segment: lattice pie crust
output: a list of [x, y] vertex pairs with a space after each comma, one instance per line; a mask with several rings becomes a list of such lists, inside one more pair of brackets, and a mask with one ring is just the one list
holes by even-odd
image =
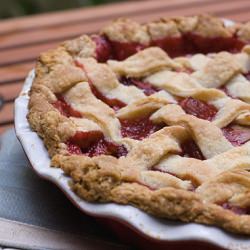
[[131, 204], [155, 216], [215, 225], [233, 232], [250, 235], [250, 141], [250, 83], [248, 75], [250, 71], [250, 23], [225, 27], [222, 21], [214, 17], [203, 15], [202, 16], [167, 18], [141, 25], [129, 19], [119, 19], [106, 27], [99, 34], [90, 36], [85, 35], [64, 43], [57, 48], [41, 54], [36, 66], [36, 75], [30, 94], [28, 121], [33, 129], [42, 137], [51, 157], [52, 166], [61, 168], [72, 178], [71, 187], [82, 198], [89, 201]]

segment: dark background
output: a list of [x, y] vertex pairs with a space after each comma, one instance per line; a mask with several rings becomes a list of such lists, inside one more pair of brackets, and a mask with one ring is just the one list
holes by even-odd
[[34, 14], [54, 11], [74, 8], [88, 6], [103, 4], [113, 2], [119, 2], [122, 0], [0, 0], [0, 17], [1, 19]]

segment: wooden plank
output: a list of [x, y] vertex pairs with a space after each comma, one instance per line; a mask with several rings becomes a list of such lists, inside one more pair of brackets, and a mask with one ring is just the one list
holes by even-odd
[[102, 27], [107, 24], [111, 20], [107, 20], [97, 21], [97, 20], [91, 23], [81, 23], [72, 25], [68, 25], [57, 27], [49, 27], [45, 29], [37, 30], [32, 30], [28, 32], [22, 33], [14, 33], [0, 36], [0, 41], [1, 39], [0, 48], [1, 50], [5, 50], [9, 48], [25, 46], [33, 44], [51, 41], [56, 41], [65, 40], [79, 35], [85, 33], [85, 34], [99, 31], [100, 27]]
[[12, 124], [9, 124], [5, 125], [0, 125], [0, 134], [2, 134], [7, 130], [14, 127], [14, 125]]
[[1, 76], [0, 80], [0, 84], [5, 84], [9, 82], [13, 82], [17, 81], [22, 80], [26, 77], [29, 71], [34, 67], [35, 63], [33, 62], [27, 62], [29, 63], [25, 63], [17, 64], [9, 66], [1, 67], [0, 70], [0, 76]]
[[27, 47], [15, 48], [7, 50], [0, 51], [0, 66], [5, 65], [22, 62], [31, 61], [37, 58], [40, 53], [48, 50], [52, 48], [54, 48], [58, 46], [60, 44], [57, 42], [49, 42], [51, 43], [47, 43], [30, 46]]
[[5, 103], [4, 105], [0, 110], [0, 125], [4, 124], [5, 126], [5, 124], [13, 122], [14, 118], [14, 113], [13, 115], [14, 107], [14, 103], [12, 102], [10, 103]]
[[[49, 43], [35, 45], [27, 47], [21, 48], [17, 48], [9, 50], [0, 51], [0, 65], [5, 65], [22, 62], [34, 60], [38, 56], [40, 52], [45, 51], [50, 48], [55, 47], [59, 42], [47, 42]], [[235, 1], [231, 4], [227, 4], [228, 8], [225, 8], [225, 5], [220, 3], [215, 6], [204, 6], [195, 8], [195, 7], [183, 9], [174, 12], [170, 12], [167, 16], [181, 15], [185, 14], [189, 15], [199, 13], [200, 9], [206, 8], [206, 10], [212, 11], [216, 6], [216, 14], [226, 17], [230, 18], [232, 14], [231, 15], [232, 7], [237, 12], [237, 6]], [[159, 12], [155, 13], [145, 15], [133, 17], [137, 20], [143, 22], [153, 19], [157, 17], [166, 15], [166, 12]], [[79, 29], [84, 29], [88, 33], [95, 30], [97, 26], [103, 27], [104, 23], [94, 23], [88, 26], [80, 25]], [[244, 8], [248, 14], [248, 8], [250, 8], [250, 2], [245, 6], [240, 6], [240, 8]], [[70, 30], [66, 29], [62, 35], [64, 36]], [[54, 29], [52, 33], [57, 33]], [[46, 32], [42, 35], [46, 37]], [[80, 35], [80, 30], [78, 35]], [[26, 37], [22, 35], [21, 37]], [[226, 13], [229, 12], [229, 14]]]
[[17, 97], [21, 90], [23, 85], [23, 81], [17, 81], [17, 82], [9, 84], [6, 84], [0, 85], [0, 96], [2, 96], [5, 101], [12, 101]]
[[[59, 41], [67, 39], [72, 37], [77, 36], [83, 33], [89, 33], [96, 32], [108, 22], [115, 18], [114, 16], [107, 16], [106, 19], [100, 19], [96, 18], [94, 21], [90, 22], [82, 21], [82, 23], [78, 23], [74, 24], [70, 23], [57, 27], [51, 26], [46, 28], [34, 30], [30, 30], [24, 34], [23, 32], [19, 33], [17, 32], [10, 34], [0, 36], [1, 41], [0, 45], [0, 49], [4, 49], [17, 46], [18, 47], [30, 44], [52, 41]], [[249, 0], [241, 0], [230, 2], [225, 3], [223, 0], [214, 2], [215, 1], [207, 0], [202, 2], [195, 0], [195, 5], [191, 5], [192, 1], [186, 1], [186, 4], [178, 5], [176, 4], [171, 6], [170, 4], [166, 5], [164, 0], [161, 3], [161, 9], [155, 11], [151, 10], [150, 12], [141, 12], [141, 9], [137, 9], [135, 8], [131, 11], [127, 13], [124, 10], [121, 14], [116, 13], [116, 17], [119, 16], [126, 16], [134, 18], [138, 20], [146, 21], [158, 18], [162, 16], [176, 15], [191, 14], [196, 14], [208, 12], [220, 13], [221, 14], [225, 13], [228, 11], [232, 11], [236, 12], [240, 8], [246, 11], [249, 10], [250, 6]], [[133, 6], [135, 4], [130, 4], [129, 7]], [[158, 5], [151, 8], [159, 7]], [[151, 1], [146, 3], [152, 3]]]
[[[185, 7], [188, 5], [195, 4], [197, 3], [202, 4], [206, 2], [216, 2], [216, 0], [172, 0], [165, 1], [159, 0], [154, 1], [140, 2], [140, 1], [117, 3], [109, 4], [96, 7], [80, 8], [72, 10], [53, 13], [36, 15], [28, 17], [18, 18], [14, 18], [9, 20], [5, 20], [1, 21], [0, 28], [0, 33], [21, 32], [25, 30], [33, 29], [37, 29], [45, 27], [49, 27], [59, 25], [64, 25], [81, 21], [89, 20], [95, 20], [103, 17], [119, 16], [124, 13], [139, 12], [151, 11], [155, 9], [161, 9], [165, 7], [170, 8], [178, 6]], [[227, 0], [222, 0], [228, 2]]]
[[[226, 4], [220, 1], [211, 5], [194, 6], [189, 8], [189, 7], [183, 9], [173, 10], [169, 11], [171, 12], [161, 11], [157, 12], [158, 18], [161, 17], [170, 17], [182, 15], [188, 16], [189, 15], [199, 14], [204, 13], [208, 13], [213, 14], [220, 17], [230, 18], [232, 14], [245, 12], [249, 14], [250, 6], [250, 1], [245, 2], [245, 0], [243, 0], [242, 3], [237, 2], [239, 1], [229, 2]], [[134, 19], [140, 21], [154, 20], [156, 17], [154, 13], [148, 13], [150, 14], [145, 14], [142, 16], [135, 16]]]
[[238, 11], [235, 13], [230, 14], [230, 19], [233, 20], [240, 22], [245, 22], [250, 21], [249, 10], [245, 11]]

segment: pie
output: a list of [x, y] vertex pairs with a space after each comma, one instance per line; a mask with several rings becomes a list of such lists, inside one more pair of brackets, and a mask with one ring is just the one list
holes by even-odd
[[128, 19], [120, 18], [102, 29], [99, 34], [87, 35], [65, 42], [55, 49], [41, 54], [37, 62], [35, 70], [36, 75], [30, 93], [28, 120], [32, 129], [42, 137], [51, 158], [51, 165], [62, 169], [71, 179], [70, 185], [74, 192], [85, 200], [93, 202], [110, 202], [133, 205], [150, 214], [160, 217], [213, 225], [235, 233], [250, 235], [250, 44], [250, 23], [239, 23], [226, 27], [221, 19], [208, 15], [186, 17], [164, 18], [143, 25]]

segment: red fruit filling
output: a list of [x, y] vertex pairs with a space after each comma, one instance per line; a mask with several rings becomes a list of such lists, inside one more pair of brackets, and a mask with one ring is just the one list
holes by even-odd
[[205, 160], [205, 158], [202, 153], [198, 146], [195, 142], [194, 140], [188, 140], [181, 144], [181, 147], [182, 151], [181, 155], [186, 157], [195, 158], [201, 160]]
[[234, 37], [212, 37], [214, 38], [205, 37], [191, 33], [187, 33], [183, 35], [184, 43], [184, 50], [186, 54], [203, 53], [205, 54], [213, 52], [228, 51], [233, 53], [238, 52], [242, 49], [245, 44], [245, 43]]
[[172, 57], [182, 56], [182, 55], [186, 54], [184, 45], [184, 41], [182, 36], [178, 37], [167, 37], [159, 39], [154, 40], [151, 42], [151, 46], [156, 46], [161, 48], [168, 53], [169, 56]]
[[187, 114], [193, 115], [201, 119], [207, 120], [211, 121], [213, 119], [217, 112], [217, 109], [212, 105], [202, 101], [195, 99], [191, 97], [187, 97], [189, 98], [186, 98], [179, 103], [180, 105]]
[[239, 146], [245, 143], [250, 140], [250, 129], [242, 126], [237, 126], [229, 125], [226, 127], [222, 128], [222, 131], [224, 135], [227, 139], [233, 146]]
[[89, 84], [92, 92], [96, 97], [97, 98], [102, 101], [115, 110], [118, 110], [123, 107], [127, 105], [126, 104], [119, 100], [114, 98], [112, 99], [106, 97], [99, 91], [98, 90], [93, 84]]
[[248, 214], [249, 216], [250, 212], [250, 208], [243, 208], [229, 204], [230, 203], [223, 203], [221, 206], [225, 209], [231, 210], [233, 212], [240, 215], [246, 215]]
[[122, 42], [114, 41], [110, 40], [110, 42], [113, 52], [113, 58], [117, 60], [123, 60], [132, 55], [145, 48], [146, 48], [146, 46], [142, 44], [135, 42]]
[[245, 43], [234, 37], [217, 37], [213, 38], [205, 37], [191, 33], [187, 33], [179, 37], [167, 37], [160, 39], [154, 40], [151, 42], [151, 46], [157, 46], [161, 48], [167, 52], [171, 57], [175, 57], [180, 56], [197, 53], [201, 53], [205, 54], [213, 52], [226, 51], [233, 52], [239, 52], [245, 44]]
[[72, 154], [83, 154], [88, 156], [91, 157], [104, 154], [105, 155], [111, 155], [118, 158], [127, 155], [127, 150], [123, 145], [119, 145], [115, 143], [104, 138], [104, 136], [102, 132], [98, 131], [89, 131], [87, 132], [79, 131], [67, 141], [67, 143], [68, 151]]
[[144, 82], [140, 80], [132, 78], [121, 77], [120, 81], [123, 85], [130, 86], [132, 85], [138, 87], [138, 88], [143, 90], [144, 94], [148, 96], [157, 92], [160, 91], [160, 90], [146, 82]]
[[105, 62], [109, 59], [112, 58], [112, 50], [110, 44], [110, 42], [104, 36], [96, 35], [94, 36], [92, 36], [92, 38], [96, 45], [96, 58], [98, 62]]
[[138, 140], [141, 140], [147, 137], [153, 133], [159, 130], [165, 126], [165, 124], [154, 124], [149, 118], [149, 116], [145, 116], [147, 117], [142, 117], [134, 119], [129, 120], [125, 119], [120, 119], [121, 127], [121, 133], [123, 137], [127, 137]]
[[250, 82], [250, 72], [247, 73], [243, 75], [248, 79], [246, 80], [249, 80]]
[[69, 142], [66, 142], [68, 152], [71, 154], [75, 154], [77, 155], [82, 154], [81, 148], [78, 146]]
[[82, 117], [81, 113], [73, 109], [70, 105], [66, 103], [65, 98], [64, 100], [63, 96], [58, 95], [57, 98], [59, 99], [52, 104], [56, 109], [58, 109], [61, 114], [68, 117]]
[[[233, 53], [241, 51], [241, 50], [246, 43], [240, 40], [235, 37], [215, 37], [213, 38], [205, 37], [192, 33], [186, 33], [179, 37], [167, 37], [160, 39], [152, 40], [149, 46], [153, 46], [157, 46], [161, 48], [165, 51], [172, 57], [182, 56], [190, 54], [198, 53], [202, 53], [207, 54], [207, 53], [223, 51], [228, 51]], [[127, 43], [109, 40], [109, 43], [112, 48], [112, 58], [119, 60], [123, 60], [132, 55], [143, 49], [144, 49], [148, 46], [140, 44], [141, 43], [131, 42]]]

